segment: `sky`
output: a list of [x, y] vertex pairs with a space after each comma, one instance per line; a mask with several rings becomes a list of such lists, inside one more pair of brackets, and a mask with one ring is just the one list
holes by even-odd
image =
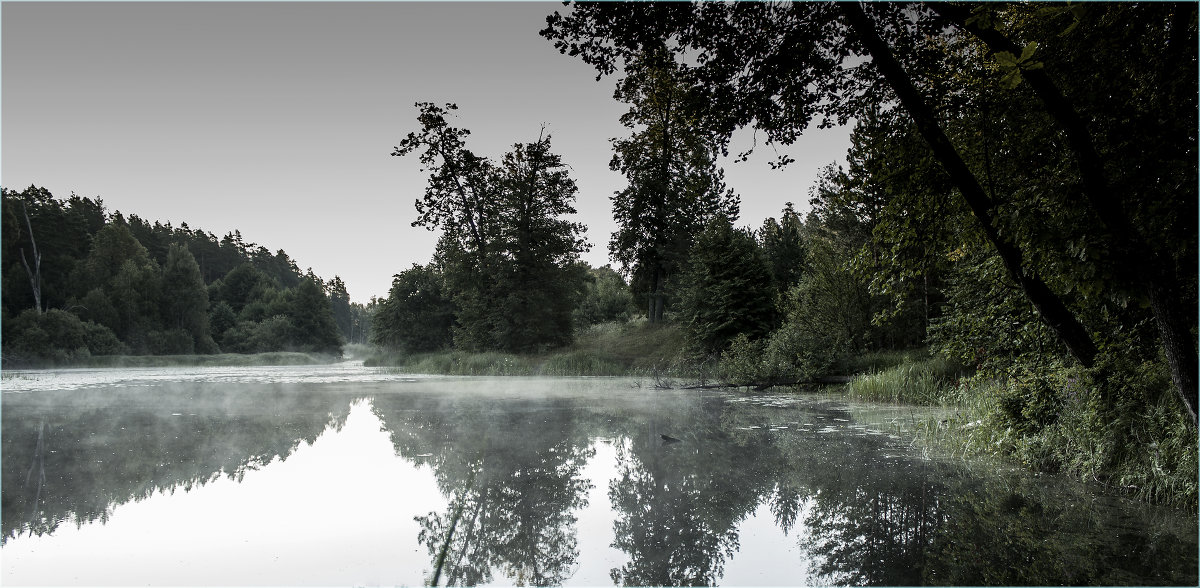
[[[627, 107], [611, 98], [616, 78], [595, 79], [597, 73], [581, 60], [560, 54], [539, 32], [548, 14], [565, 9], [560, 2], [176, 3], [4, 2], [0, 7], [0, 184], [12, 190], [41, 185], [60, 198], [74, 194], [102, 199], [109, 211], [206, 230], [220, 237], [237, 228], [248, 242], [287, 252], [299, 266], [327, 279], [340, 275], [355, 303], [386, 296], [394, 274], [431, 258], [437, 234], [411, 225], [427, 179], [415, 157], [392, 157], [392, 150], [409, 131], [417, 130], [415, 102], [458, 103], [454, 124], [472, 131], [467, 148], [497, 160], [515, 143], [535, 141], [543, 124], [579, 187], [576, 220], [586, 223], [591, 250], [582, 257], [595, 267], [609, 263], [607, 245], [613, 230], [610, 196], [625, 186], [624, 177], [608, 169], [612, 138], [630, 134], [617, 120]], [[841, 128], [808, 132], [795, 145], [777, 150], [797, 160], [782, 171], [768, 168], [776, 153], [767, 148], [746, 163], [723, 162], [727, 183], [742, 197], [740, 226], [756, 227], [791, 202], [806, 211], [809, 191], [822, 167], [845, 157], [850, 131]], [[749, 130], [735, 135], [731, 152], [742, 150], [753, 141]]]

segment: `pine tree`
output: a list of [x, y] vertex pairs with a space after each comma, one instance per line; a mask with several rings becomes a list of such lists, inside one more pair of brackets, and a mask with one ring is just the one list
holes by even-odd
[[768, 334], [774, 319], [774, 291], [768, 266], [754, 238], [747, 230], [734, 228], [728, 218], [713, 219], [697, 239], [691, 253], [691, 261], [683, 277], [683, 294], [680, 301], [680, 313], [689, 342], [697, 350], [703, 352], [718, 352], [726, 348], [733, 339], [741, 333], [753, 340]]

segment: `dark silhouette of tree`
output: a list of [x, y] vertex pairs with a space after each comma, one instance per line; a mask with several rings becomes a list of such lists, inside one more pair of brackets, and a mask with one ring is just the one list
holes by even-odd
[[550, 137], [543, 132], [535, 143], [518, 144], [497, 164], [470, 151], [464, 144], [469, 131], [449, 126], [446, 117], [456, 106], [439, 107], [429, 103], [418, 103], [421, 130], [410, 133], [392, 153], [400, 157], [420, 150], [420, 160], [429, 176], [424, 198], [416, 203], [419, 216], [413, 225], [442, 230], [433, 263], [443, 274], [445, 287], [455, 305], [455, 345], [464, 349], [530, 351], [570, 343], [572, 335], [571, 313], [583, 288], [584, 274], [576, 264], [579, 254], [586, 249], [582, 225], [560, 218], [574, 212], [575, 184], [561, 158], [550, 150]]
[[668, 279], [683, 268], [694, 239], [710, 219], [722, 216], [737, 219], [739, 199], [723, 184], [723, 172], [716, 167], [717, 146], [700, 113], [699, 97], [692, 92], [684, 72], [662, 54], [652, 52], [640, 56], [626, 67], [627, 76], [619, 83], [614, 97], [631, 105], [629, 111], [621, 117], [622, 124], [633, 131], [632, 137], [613, 140], [614, 154], [610, 167], [626, 176], [629, 185], [612, 197], [614, 219], [619, 227], [609, 243], [610, 255], [631, 275], [632, 288], [648, 300], [647, 314], [651, 322], [661, 322], [668, 295]]
[[706, 353], [721, 352], [740, 334], [752, 339], [761, 338], [769, 332], [774, 321], [774, 290], [768, 265], [755, 239], [748, 231], [734, 228], [728, 219], [718, 217], [712, 221], [696, 239], [690, 255], [690, 261], [682, 277], [682, 294], [679, 306], [680, 318], [691, 345], [699, 351]]

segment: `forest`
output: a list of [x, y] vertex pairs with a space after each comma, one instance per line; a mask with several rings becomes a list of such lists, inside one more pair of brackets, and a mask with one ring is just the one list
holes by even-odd
[[21, 192], [3, 189], [3, 286], [2, 311], [4, 367], [83, 364], [97, 356], [242, 354], [291, 351], [340, 356], [345, 342], [366, 342], [369, 326], [365, 306], [351, 303], [345, 285], [339, 277], [326, 281], [308, 271], [304, 273], [282, 248], [273, 254], [266, 247], [245, 241], [239, 230], [220, 238], [182, 222], [179, 227], [107, 211], [102, 200], [76, 196], [57, 198], [43, 188], [32, 186]]
[[[610, 198], [618, 229], [606, 242], [616, 270], [581, 265], [585, 228], [567, 220], [577, 188], [546, 134], [495, 159], [468, 148], [469, 130], [453, 126], [454, 104], [417, 103], [417, 129], [402, 140], [392, 155], [419, 157], [429, 178], [414, 225], [442, 231], [433, 259], [397, 274], [390, 295], [377, 308], [371, 340], [401, 353], [400, 364], [433, 352], [454, 352], [451, 370], [469, 353], [545, 354], [549, 349], [588, 349], [602, 322], [644, 338], [676, 331], [683, 363], [732, 385], [802, 384], [853, 370], [854, 358], [912, 351], [847, 387], [863, 397], [947, 405], [961, 409], [948, 425], [962, 452], [1010, 454], [1034, 469], [1064, 472], [1154, 499], [1195, 501], [1197, 370], [1197, 16], [1195, 4], [877, 3], [577, 3], [549, 17], [542, 36], [604, 77], [615, 77], [627, 135], [613, 139], [612, 166], [628, 183]], [[791, 144], [807, 128], [853, 123], [852, 145], [842, 164], [825, 168], [802, 216], [791, 203], [758, 227], [738, 226], [739, 200], [718, 165], [737, 129], [753, 129], [760, 148]]]

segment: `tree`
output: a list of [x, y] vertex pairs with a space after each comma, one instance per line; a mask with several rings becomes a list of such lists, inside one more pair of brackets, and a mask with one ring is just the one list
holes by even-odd
[[414, 264], [411, 268], [395, 275], [388, 298], [380, 303], [373, 316], [370, 340], [373, 344], [398, 349], [407, 353], [438, 350], [450, 345], [452, 341], [452, 328], [454, 324], [454, 304], [444, 286], [444, 278], [433, 264], [423, 266]]
[[804, 263], [805, 253], [802, 234], [803, 223], [791, 202], [787, 202], [778, 219], [770, 218], [765, 220], [757, 235], [759, 243], [768, 265], [777, 293], [781, 296], [797, 283], [804, 272]]
[[430, 230], [441, 230], [436, 256], [438, 264], [442, 267], [457, 306], [458, 340], [463, 347], [482, 349], [495, 347], [490, 320], [490, 309], [495, 308], [494, 290], [488, 287], [489, 278], [499, 262], [499, 253], [493, 249], [498, 235], [496, 203], [499, 199], [498, 171], [492, 162], [466, 149], [465, 139], [471, 132], [448, 125], [447, 116], [458, 107], [450, 103], [441, 108], [431, 103], [417, 103], [419, 131], [410, 132], [393, 151], [392, 156], [405, 156], [420, 150], [419, 160], [429, 177], [424, 197], [414, 202], [419, 216], [412, 226], [423, 226]]
[[305, 278], [292, 291], [292, 295], [287, 316], [294, 328], [292, 343], [297, 349], [341, 356], [343, 341], [334, 319], [332, 307], [322, 288], [315, 280]]
[[465, 348], [529, 351], [567, 343], [572, 339], [571, 313], [584, 280], [575, 263], [580, 252], [586, 250], [582, 225], [560, 218], [574, 212], [573, 202], [577, 189], [560, 157], [551, 151], [550, 137], [543, 132], [534, 143], [516, 144], [499, 165], [468, 150], [464, 142], [470, 131], [449, 126], [445, 116], [456, 106], [437, 107], [429, 103], [418, 103], [421, 131], [410, 133], [392, 155], [402, 156], [421, 150], [420, 161], [430, 175], [424, 198], [415, 203], [420, 217], [413, 225], [441, 230], [434, 262], [442, 273], [446, 288], [455, 305], [455, 345]]
[[161, 309], [163, 326], [169, 329], [179, 329], [184, 331], [191, 337], [193, 350], [203, 353], [215, 353], [218, 349], [211, 336], [208, 312], [209, 301], [207, 292], [197, 263], [192, 255], [184, 246], [177, 244], [170, 244], [168, 250], [166, 261], [162, 269]]
[[583, 271], [577, 263], [578, 256], [589, 247], [583, 237], [585, 226], [562, 218], [575, 212], [574, 203], [577, 187], [560, 157], [551, 151], [550, 137], [544, 130], [536, 142], [515, 145], [504, 157], [501, 166], [501, 187], [498, 208], [499, 238], [497, 248], [503, 255], [496, 282], [498, 305], [492, 312], [499, 311], [494, 322], [496, 342], [502, 348], [512, 351], [533, 351], [570, 343], [573, 337], [572, 312], [583, 288]]
[[689, 264], [683, 276], [680, 315], [690, 343], [698, 352], [722, 352], [736, 336], [743, 335], [750, 339], [757, 339], [768, 333], [774, 321], [774, 288], [766, 261], [754, 238], [748, 231], [734, 228], [728, 219], [717, 218], [698, 236], [691, 252]]
[[347, 341], [351, 340], [352, 330], [352, 311], [348, 292], [344, 283], [340, 277], [335, 275], [333, 279], [327, 285], [326, 292], [331, 302], [335, 321], [342, 336]]
[[77, 294], [70, 276], [77, 263], [87, 255], [92, 238], [91, 225], [97, 208], [103, 214], [100, 202], [74, 196], [70, 202], [56, 199], [47, 189], [32, 186], [20, 192], [3, 189], [3, 254], [3, 306], [14, 316], [26, 308], [50, 309], [66, 307], [68, 299]]
[[92, 242], [91, 250], [72, 274], [72, 281], [84, 296], [80, 305], [83, 319], [93, 318], [96, 322], [109, 328], [136, 353], [155, 353], [149, 336], [160, 328], [159, 306], [162, 270], [124, 224], [110, 223], [98, 232]]
[[610, 253], [632, 277], [631, 282], [635, 290], [648, 296], [647, 315], [651, 322], [661, 322], [666, 303], [668, 278], [683, 267], [694, 238], [712, 218], [720, 216], [737, 219], [738, 198], [724, 187], [723, 174], [716, 166], [716, 145], [699, 112], [698, 96], [692, 93], [685, 75], [659, 52], [650, 52], [640, 56], [626, 68], [627, 77], [618, 84], [614, 97], [631, 105], [629, 111], [621, 117], [621, 124], [634, 131], [631, 137], [613, 140], [614, 156], [609, 167], [626, 175], [629, 186], [613, 195], [613, 215], [619, 227], [609, 243]]
[[[841, 123], [874, 105], [895, 104], [908, 116], [1014, 282], [1064, 347], [1084, 366], [1094, 365], [1098, 347], [1092, 333], [1053, 286], [1057, 268], [1039, 264], [1043, 244], [1022, 239], [1023, 232], [1000, 229], [1011, 220], [997, 214], [1001, 204], [985, 187], [988, 170], [975, 168], [962, 155], [968, 144], [947, 133], [960, 111], [943, 107], [980, 89], [984, 96], [1039, 110], [1044, 123], [1039, 151], [1067, 164], [1037, 195], [1065, 194], [1058, 212], [1088, 221], [1079, 227], [1100, 272], [1085, 285], [1108, 295], [1132, 297], [1150, 305], [1183, 407], [1195, 423], [1197, 355], [1193, 326], [1195, 266], [1195, 131], [1196, 9], [1190, 5], [1094, 5], [1078, 10], [1009, 5], [971, 10], [961, 6], [868, 4], [697, 4], [580, 4], [568, 16], [552, 15], [543, 33], [563, 51], [580, 56], [604, 74], [636, 61], [647, 48], [691, 52], [693, 75], [714, 111], [724, 114], [711, 125], [723, 140], [739, 126], [752, 125], [767, 134], [767, 142], [791, 143], [815, 118], [820, 124]], [[977, 63], [992, 62], [984, 83], [974, 87], [947, 76], [946, 60], [962, 56], [944, 50], [967, 33], [983, 45], [973, 56]], [[1167, 246], [1166, 234], [1182, 237], [1189, 245]], [[1017, 224], [1036, 224], [1036, 218], [1018, 215]], [[1146, 173], [1150, 162], [1165, 174]], [[1138, 251], [1149, 252], [1143, 263]]]

